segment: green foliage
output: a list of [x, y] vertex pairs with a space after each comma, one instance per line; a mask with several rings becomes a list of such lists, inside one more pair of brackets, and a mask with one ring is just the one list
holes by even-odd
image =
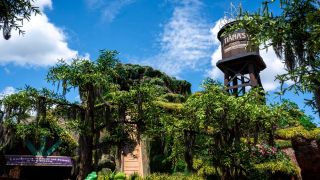
[[300, 123], [305, 129], [310, 130], [311, 130], [317, 127], [315, 123], [313, 122], [314, 118], [310, 116], [304, 115], [300, 117], [299, 120]]
[[129, 176], [128, 180], [143, 180], [142, 176], [141, 178], [140, 175], [136, 172], [135, 172]]
[[292, 146], [291, 140], [287, 140], [277, 139], [276, 141], [275, 139], [275, 143], [276, 147], [280, 149], [291, 148]]
[[[117, 172], [117, 174], [114, 170], [113, 172], [109, 169], [104, 169], [100, 171], [97, 174], [97, 180], [126, 180], [127, 178], [125, 174], [126, 173], [121, 172]], [[135, 177], [137, 178], [132, 180], [139, 180], [138, 176], [133, 176], [131, 177]], [[131, 180], [130, 178], [131, 176], [128, 178]]]
[[254, 161], [260, 162], [264, 162], [273, 160], [282, 159], [282, 158], [284, 155], [283, 153], [274, 147], [272, 147], [266, 144], [258, 144], [252, 148], [252, 152], [251, 153], [255, 159]]
[[143, 179], [148, 180], [201, 180], [205, 179], [196, 175], [192, 175], [176, 174], [171, 175], [165, 174], [159, 174], [155, 173], [150, 175]]
[[[274, 150], [274, 132], [277, 127], [281, 126], [286, 127], [299, 124], [296, 117], [300, 117], [302, 113], [288, 103], [277, 104], [269, 106], [265, 105], [259, 89], [254, 89], [243, 96], [239, 97], [231, 96], [217, 83], [211, 81], [204, 84], [204, 90], [188, 97], [181, 110], [175, 111], [169, 115], [161, 115], [160, 120], [162, 127], [160, 126], [161, 132], [168, 136], [172, 137], [170, 146], [171, 150], [169, 158], [175, 166], [179, 160], [184, 159], [188, 169], [204, 177], [211, 176], [219, 176], [225, 178], [240, 177], [255, 172], [254, 164], [275, 160], [281, 159], [283, 155]], [[262, 155], [258, 154], [251, 154], [255, 149], [255, 144], [258, 143], [269, 143], [270, 147], [264, 148], [266, 154]]]
[[46, 118], [47, 122], [47, 126], [45, 127], [38, 126], [34, 120], [30, 123], [23, 124], [21, 123], [16, 125], [15, 130], [16, 128], [16, 134], [17, 138], [21, 139], [22, 141], [29, 140], [35, 143], [42, 141], [43, 138], [45, 138], [52, 141], [61, 140], [61, 144], [58, 148], [60, 155], [73, 155], [74, 151], [77, 146], [77, 143], [75, 139], [71, 136], [69, 132], [68, 132], [59, 124], [58, 120], [54, 118], [50, 113]]
[[97, 173], [96, 172], [92, 172], [89, 174], [88, 175], [85, 179], [86, 180], [97, 180]]
[[109, 176], [113, 173], [110, 169], [104, 168], [96, 174], [98, 175], [97, 180], [108, 180]]
[[[116, 58], [117, 52], [113, 51], [103, 51], [96, 62], [83, 59], [77, 59], [68, 64], [62, 61], [48, 72], [48, 81], [61, 84], [63, 96], [72, 88], [78, 88], [81, 100], [80, 104], [67, 102], [64, 98], [49, 91], [38, 91], [32, 88], [0, 102], [6, 106], [4, 116], [8, 127], [14, 127], [17, 136], [21, 139], [39, 139], [46, 137], [54, 141], [58, 139], [62, 141], [59, 152], [63, 154], [72, 154], [77, 144], [64, 126], [68, 126], [76, 134], [80, 136], [79, 151], [85, 150], [90, 155], [83, 157], [79, 157], [80, 163], [87, 162], [89, 172], [92, 163], [99, 169], [104, 163], [99, 162], [99, 154], [109, 153], [111, 157], [120, 157], [122, 148], [133, 149], [136, 141], [146, 137], [151, 140], [149, 149], [151, 170], [165, 173], [182, 172], [194, 174], [190, 175], [175, 174], [171, 176], [164, 174], [152, 174], [145, 179], [198, 179], [216, 177], [227, 179], [247, 177], [252, 173], [258, 172], [293, 172], [292, 168], [284, 169], [283, 162], [290, 160], [274, 147], [283, 148], [291, 146], [287, 141], [275, 140], [275, 135], [287, 139], [301, 134], [314, 138], [318, 136], [318, 129], [314, 129], [310, 120], [301, 118], [305, 117], [304, 113], [298, 109], [297, 105], [288, 101], [272, 105], [266, 105], [261, 88], [253, 89], [248, 93], [240, 97], [230, 96], [221, 85], [209, 79], [203, 85], [204, 89], [200, 92], [190, 95], [190, 82], [177, 80], [149, 67], [120, 64]], [[125, 174], [108, 171], [99, 171], [97, 179], [126, 179]], [[302, 124], [305, 128], [311, 128], [311, 132], [301, 128], [292, 132], [281, 132], [285, 129], [276, 131], [277, 128], [288, 128]], [[33, 119], [26, 120], [30, 111], [35, 109], [38, 115]], [[82, 169], [80, 179], [89, 173]], [[96, 156], [91, 156], [90, 152], [94, 152]], [[133, 175], [131, 179], [140, 177]]]
[[301, 169], [292, 162], [292, 161], [285, 159], [286, 160], [274, 161], [266, 162], [258, 164], [255, 164], [254, 167], [263, 174], [267, 173], [265, 172], [270, 172], [273, 174], [277, 172], [278, 173], [280, 172], [289, 175], [296, 175], [300, 174]]
[[165, 93], [167, 94], [162, 95], [162, 99], [163, 99], [169, 102], [177, 103], [181, 103], [185, 102], [186, 98], [186, 97], [180, 94], [169, 93]]
[[139, 180], [200, 180], [205, 179], [200, 176], [177, 173], [169, 175], [170, 174], [161, 174], [155, 173], [151, 174], [144, 178], [140, 177], [137, 173], [135, 173], [130, 176], [126, 178], [125, 174], [122, 172], [114, 173], [114, 172], [104, 176], [99, 172], [98, 173], [98, 180]]
[[[250, 35], [250, 39], [253, 44], [258, 45], [262, 44], [266, 47], [273, 47], [278, 57], [279, 57], [284, 61], [287, 71], [287, 73], [278, 76], [277, 79], [281, 82], [283, 88], [279, 94], [281, 95], [288, 90], [292, 90], [297, 93], [299, 92], [306, 93], [314, 93], [312, 98], [305, 103], [315, 109], [318, 113], [320, 109], [320, 83], [319, 78], [320, 58], [320, 42], [319, 38], [320, 34], [320, 16], [319, 14], [320, 4], [318, 0], [279, 0], [277, 1], [264, 1], [262, 5], [263, 9], [253, 13], [249, 12], [241, 12], [235, 29], [240, 28], [245, 29]], [[277, 2], [279, 2], [280, 10], [275, 13], [270, 12], [271, 7]], [[288, 86], [283, 86], [288, 81], [294, 81]]]
[[160, 101], [154, 101], [155, 104], [160, 107], [166, 110], [177, 111], [181, 111], [182, 107], [183, 109], [183, 104], [179, 103], [175, 103]]
[[12, 28], [19, 31], [19, 34], [24, 34], [24, 31], [20, 29], [23, 23], [23, 19], [29, 21], [32, 14], [40, 14], [40, 10], [36, 7], [32, 5], [33, 0], [21, 0], [17, 1], [7, 0], [1, 0], [0, 3], [0, 29], [1, 31], [2, 29], [4, 38], [7, 40], [11, 37], [11, 32], [10, 32]]
[[125, 180], [126, 178], [126, 176], [124, 172], [118, 172], [116, 175], [115, 173], [114, 180]]
[[217, 168], [209, 165], [209, 163], [204, 161], [200, 159], [194, 159], [193, 162], [193, 166], [196, 171], [198, 176], [202, 177], [213, 176], [221, 176], [222, 172]]
[[30, 115], [28, 112], [32, 110], [34, 106], [31, 104], [35, 102], [35, 99], [29, 96], [29, 93], [26, 91], [21, 91], [19, 92], [5, 97], [0, 101], [4, 108], [4, 112], [2, 112], [2, 116], [1, 118], [7, 119], [11, 119], [18, 123], [20, 122], [20, 120], [26, 119], [30, 117]]
[[185, 172], [186, 170], [186, 165], [184, 160], [180, 159], [178, 159], [175, 163], [174, 170], [173, 168], [173, 173], [181, 172]]
[[[83, 179], [87, 174], [91, 168], [92, 160], [92, 152], [94, 149], [94, 139], [97, 146], [98, 144], [99, 132], [105, 123], [105, 117], [100, 115], [103, 114], [109, 118], [110, 114], [107, 101], [105, 103], [104, 94], [112, 92], [115, 88], [115, 86], [112, 81], [116, 75], [115, 68], [118, 64], [118, 60], [116, 57], [118, 53], [115, 51], [102, 50], [97, 60], [98, 61], [91, 61], [87, 59], [80, 59], [80, 58], [72, 60], [70, 64], [62, 60], [55, 66], [49, 69], [47, 76], [47, 80], [53, 84], [58, 83], [58, 90], [61, 83], [63, 96], [73, 88], [78, 88], [81, 104], [66, 103], [61, 105], [60, 114], [64, 119], [77, 120], [78, 123], [73, 124], [78, 129], [79, 137], [79, 161], [81, 163], [77, 179]], [[95, 157], [95, 164], [98, 164], [98, 159]]]
[[[11, 132], [14, 132], [14, 137], [16, 141], [17, 145], [19, 141], [30, 141], [37, 146], [42, 146], [42, 142], [47, 140], [51, 142], [55, 142], [61, 140], [62, 144], [59, 148], [61, 155], [72, 155], [77, 145], [75, 141], [63, 127], [58, 123], [56, 118], [53, 118], [52, 111], [46, 112], [52, 107], [54, 102], [65, 102], [58, 95], [46, 89], [37, 90], [33, 88], [27, 86], [26, 88], [14, 94], [5, 97], [0, 101], [4, 107], [4, 110], [2, 118], [6, 125], [8, 122], [10, 125], [6, 127], [11, 129]], [[32, 115], [32, 111], [36, 112], [36, 116]], [[9, 150], [15, 146], [13, 146], [6, 150]]]
[[143, 66], [131, 64], [119, 64], [115, 69], [117, 73], [117, 75], [115, 78], [116, 83], [120, 85], [120, 89], [123, 90], [129, 90], [131, 86], [133, 86], [142, 82], [153, 84], [155, 86], [160, 90], [160, 89], [164, 91], [170, 93], [179, 94], [186, 95], [184, 96], [191, 94], [191, 85], [189, 82], [181, 80], [177, 80], [173, 77], [171, 77], [167, 75], [166, 74], [147, 66]]
[[289, 100], [285, 99], [281, 101], [281, 104], [277, 104], [277, 106], [281, 107], [282, 112], [283, 111], [286, 111], [288, 114], [288, 116], [281, 117], [280, 116], [277, 124], [278, 128], [285, 128], [289, 127], [302, 125], [305, 128], [309, 130], [317, 127], [314, 122], [313, 124], [313, 118], [309, 116], [308, 116], [301, 110], [299, 108], [297, 104]]
[[285, 116], [279, 116], [277, 122], [277, 127], [280, 128], [284, 128], [294, 126], [296, 126], [300, 124], [299, 121], [300, 117], [304, 116], [304, 114], [299, 108], [297, 104], [289, 100], [285, 99], [280, 102], [282, 103], [278, 103], [271, 105], [273, 106], [277, 106], [276, 110], [279, 110], [283, 112], [286, 112], [287, 115]]
[[307, 139], [319, 139], [320, 137], [320, 128], [315, 128], [309, 131], [302, 126], [296, 126], [298, 127], [293, 127], [282, 129], [280, 129], [275, 132], [276, 136], [277, 136], [282, 139], [290, 139], [301, 136]]
[[[257, 144], [252, 150], [250, 160], [253, 164], [253, 165], [250, 176], [248, 177], [252, 178], [257, 179], [255, 178], [264, 179], [272, 179], [273, 175], [279, 174], [283, 174], [289, 176], [294, 176], [300, 174], [300, 168], [293, 162], [290, 159], [285, 153], [278, 149], [274, 147], [269, 146], [266, 144]], [[281, 148], [286, 148], [285, 145], [289, 145], [282, 142], [283, 147]], [[279, 140], [275, 142], [279, 143]]]
[[35, 123], [30, 123], [32, 124], [18, 124], [16, 127], [16, 133], [17, 137], [22, 139], [23, 140], [29, 139], [35, 141], [39, 140], [44, 137], [51, 137], [52, 135], [52, 134], [48, 128], [42, 128], [38, 127]]

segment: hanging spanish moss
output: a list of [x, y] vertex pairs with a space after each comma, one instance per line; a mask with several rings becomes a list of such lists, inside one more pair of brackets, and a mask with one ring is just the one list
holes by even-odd
[[[116, 69], [117, 72], [116, 83], [120, 85], [121, 90], [129, 90], [130, 86], [140, 83], [144, 81], [149, 82], [153, 82], [157, 85], [165, 87], [167, 92], [179, 94], [188, 95], [191, 93], [191, 84], [188, 82], [184, 80], [178, 80], [173, 77], [171, 77], [162, 72], [158, 70], [154, 70], [154, 69], [148, 66], [144, 66], [131, 64], [119, 64]], [[154, 80], [157, 79], [157, 81]]]

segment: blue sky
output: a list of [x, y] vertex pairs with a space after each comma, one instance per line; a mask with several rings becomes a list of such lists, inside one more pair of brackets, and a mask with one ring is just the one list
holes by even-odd
[[[221, 26], [221, 22], [226, 12], [230, 12], [230, 2], [237, 4], [241, 2], [244, 9], [254, 10], [260, 7], [260, 1], [244, 0], [240, 1], [196, 0], [69, 0], [65, 1], [57, 0], [35, 0], [35, 4], [42, 10], [42, 16], [32, 16], [31, 22], [24, 22], [23, 28], [27, 33], [23, 36], [19, 36], [16, 31], [12, 33], [12, 37], [8, 42], [0, 37], [0, 74], [2, 78], [0, 82], [0, 93], [5, 94], [12, 93], [18, 88], [22, 88], [27, 84], [37, 88], [46, 87], [52, 88], [45, 79], [48, 68], [56, 63], [61, 58], [68, 60], [78, 56], [95, 60], [99, 54], [99, 50], [103, 49], [116, 50], [120, 52], [119, 59], [124, 63], [134, 63], [152, 66], [180, 79], [185, 79], [192, 83], [192, 90], [197, 91], [202, 80], [209, 76], [220, 81], [223, 75], [214, 65], [221, 57], [219, 42], [216, 37], [217, 32]], [[275, 75], [285, 72], [281, 61], [275, 57], [273, 50], [260, 52], [268, 67], [261, 74], [264, 87], [271, 94], [279, 87], [279, 83], [274, 80]], [[295, 95], [290, 93], [285, 96], [298, 103], [300, 107], [305, 109], [308, 114], [312, 114], [310, 108], [304, 108], [303, 100], [311, 95]], [[269, 102], [277, 101], [274, 96], [269, 96]]]

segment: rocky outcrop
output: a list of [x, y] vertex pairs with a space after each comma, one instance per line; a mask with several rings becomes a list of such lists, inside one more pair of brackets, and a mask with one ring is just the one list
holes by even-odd
[[292, 146], [294, 150], [296, 159], [301, 169], [301, 174], [303, 179], [306, 180], [310, 179], [311, 180], [316, 179], [320, 179], [320, 150], [319, 143], [315, 140], [310, 140], [303, 137], [296, 137], [292, 139]]
[[[286, 149], [282, 149], [282, 153], [283, 151], [288, 157], [289, 155], [290, 160], [297, 166], [300, 168], [295, 155], [295, 151], [291, 148], [284, 148]], [[300, 180], [302, 179], [301, 172], [294, 177], [291, 179]]]

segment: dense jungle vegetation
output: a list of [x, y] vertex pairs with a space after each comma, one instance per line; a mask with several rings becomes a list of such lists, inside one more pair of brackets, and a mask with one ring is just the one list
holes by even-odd
[[[46, 79], [58, 88], [56, 92], [46, 89], [37, 90], [31, 87], [27, 87], [12, 95], [4, 97], [1, 101], [1, 144], [0, 149], [2, 154], [15, 154], [20, 147], [26, 146], [26, 142], [32, 142], [36, 147], [42, 147], [44, 142], [54, 143], [59, 142], [57, 152], [61, 155], [73, 156], [76, 161], [75, 173], [78, 179], [83, 179], [93, 170], [98, 171], [104, 167], [119, 170], [121, 152], [124, 146], [131, 143], [134, 147], [135, 140], [129, 135], [135, 133], [139, 139], [149, 142], [150, 172], [167, 173], [188, 172], [203, 178], [210, 177], [219, 177], [223, 179], [255, 178], [260, 177], [272, 177], [277, 173], [295, 176], [300, 170], [280, 148], [290, 147], [290, 138], [300, 135], [315, 139], [320, 132], [308, 117], [292, 102], [285, 100], [279, 104], [266, 105], [264, 95], [259, 88], [253, 89], [248, 93], [240, 97], [229, 95], [220, 84], [210, 79], [205, 80], [203, 84], [203, 90], [192, 94], [190, 90], [191, 84], [182, 80], [177, 80], [159, 71], [146, 66], [127, 64], [121, 64], [117, 58], [117, 51], [102, 51], [96, 62], [84, 59], [75, 59], [69, 64], [63, 61], [50, 69]], [[80, 102], [69, 101], [66, 97], [73, 89], [77, 90], [80, 97]], [[109, 154], [109, 161], [101, 161], [102, 154]], [[43, 148], [39, 148], [34, 154], [44, 154]]]
[[[254, 88], [248, 93], [239, 97], [228, 94], [222, 85], [210, 79], [204, 80], [201, 92], [191, 93], [191, 84], [183, 80], [178, 80], [150, 67], [130, 64], [123, 64], [118, 60], [116, 51], [102, 50], [97, 60], [75, 59], [69, 63], [62, 60], [49, 70], [46, 78], [56, 90], [38, 89], [28, 86], [13, 94], [0, 99], [0, 154], [14, 154], [33, 143], [32, 155], [61, 155], [72, 156], [75, 161], [74, 174], [77, 179], [83, 179], [93, 171], [98, 171], [98, 178], [114, 178], [118, 176], [123, 178], [123, 174], [116, 174], [103, 168], [119, 171], [122, 151], [128, 144], [134, 146], [137, 141], [130, 136], [134, 133], [138, 139], [147, 142], [151, 174], [147, 179], [266, 179], [299, 177], [301, 170], [283, 150], [292, 147], [292, 138], [301, 137], [319, 142], [320, 129], [312, 122], [312, 118], [303, 113], [295, 103], [288, 100], [273, 104], [265, 104], [265, 92], [258, 88]], [[313, 98], [307, 102], [318, 114], [320, 107], [320, 84], [319, 71], [320, 25], [319, 0], [281, 0], [265, 2], [262, 10], [255, 13], [240, 12], [237, 28], [245, 28], [254, 44], [263, 44], [267, 47], [273, 47], [278, 55], [285, 63], [288, 73], [277, 76], [282, 84], [289, 80], [295, 82], [289, 86], [284, 86], [280, 95], [289, 90], [313, 94]], [[281, 13], [274, 16], [269, 10], [269, 5], [279, 1]], [[65, 97], [74, 92], [79, 96], [79, 103]], [[46, 143], [54, 147], [45, 151]], [[102, 155], [108, 155], [107, 159], [102, 160]], [[137, 175], [130, 177], [140, 179]]]

